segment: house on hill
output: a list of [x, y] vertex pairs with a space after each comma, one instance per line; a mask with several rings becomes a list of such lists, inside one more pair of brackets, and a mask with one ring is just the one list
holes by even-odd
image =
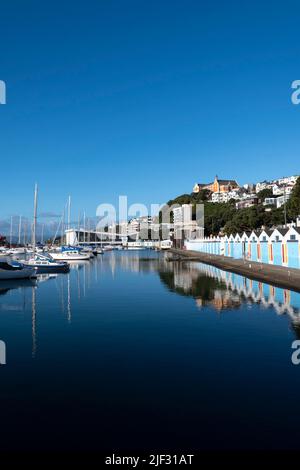
[[216, 176], [213, 182], [208, 184], [200, 183], [196, 183], [193, 188], [193, 192], [198, 194], [201, 190], [205, 189], [210, 191], [213, 193], [226, 193], [231, 191], [235, 189], [239, 189], [240, 187], [236, 180], [228, 179], [220, 179]]

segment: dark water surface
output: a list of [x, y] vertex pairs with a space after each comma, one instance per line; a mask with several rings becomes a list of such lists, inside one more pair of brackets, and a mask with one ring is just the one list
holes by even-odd
[[163, 256], [152, 251], [107, 253], [85, 264], [74, 264], [69, 274], [42, 276], [35, 282], [0, 282], [0, 339], [6, 342], [8, 363], [0, 367], [0, 449], [103, 450], [123, 451], [127, 449], [157, 450], [178, 449], [182, 450], [252, 448], [300, 448], [300, 366], [291, 364], [292, 342], [300, 336], [300, 294], [271, 287], [197, 263], [166, 262]]

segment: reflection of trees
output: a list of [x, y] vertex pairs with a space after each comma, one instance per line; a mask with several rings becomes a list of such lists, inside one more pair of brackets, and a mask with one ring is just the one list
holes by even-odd
[[224, 281], [212, 276], [209, 276], [194, 265], [185, 264], [176, 262], [164, 263], [163, 268], [158, 271], [161, 280], [167, 287], [171, 291], [175, 292], [180, 295], [194, 297], [198, 308], [208, 305], [212, 306], [215, 310], [220, 311], [226, 309], [232, 309], [239, 308], [242, 302], [241, 297], [235, 292], [229, 289]]
[[11, 289], [8, 288], [4, 289], [0, 288], [0, 295], [4, 295]]
[[299, 339], [300, 339], [300, 322], [298, 321], [292, 321], [291, 324], [291, 328], [295, 334], [296, 338]]
[[14, 279], [10, 280], [2, 280], [0, 286], [0, 296], [3, 295], [8, 294], [6, 293], [13, 289], [18, 289], [22, 287], [29, 287], [35, 285], [35, 280], [25, 279]]

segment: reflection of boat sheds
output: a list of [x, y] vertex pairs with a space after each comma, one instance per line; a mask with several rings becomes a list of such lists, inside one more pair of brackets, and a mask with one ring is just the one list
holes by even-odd
[[[242, 297], [246, 300], [250, 300], [251, 303], [260, 304], [265, 308], [273, 307], [277, 314], [280, 315], [287, 314], [294, 320], [300, 319], [300, 294], [296, 292], [292, 292], [285, 289], [276, 288], [272, 286], [248, 279], [236, 274], [225, 271], [222, 271], [215, 267], [198, 263], [198, 269], [205, 273], [208, 277], [216, 278], [221, 282], [225, 282], [226, 288]], [[291, 305], [291, 296], [293, 297], [294, 305]]]
[[[252, 280], [231, 272], [221, 270], [213, 266], [195, 262], [187, 262], [183, 264], [176, 261], [172, 263], [165, 263], [164, 267], [164, 271], [172, 273], [174, 288], [178, 293], [183, 293], [186, 295], [192, 295], [196, 300], [197, 307], [212, 306], [218, 311], [225, 309], [230, 309], [239, 307], [244, 302], [248, 302], [251, 304], [257, 304], [267, 309], [272, 307], [278, 315], [288, 314], [292, 318], [293, 322], [300, 321], [300, 293], [294, 292], [284, 289], [276, 288], [267, 284]], [[218, 283], [205, 288], [206, 278], [214, 280]], [[205, 298], [200, 292], [201, 288], [206, 295], [210, 288], [211, 293], [209, 298]], [[218, 285], [223, 288], [218, 288]]]

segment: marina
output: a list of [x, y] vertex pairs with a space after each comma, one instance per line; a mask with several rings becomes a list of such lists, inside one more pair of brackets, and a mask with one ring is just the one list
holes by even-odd
[[171, 0], [142, 2], [137, 0], [50, 2], [9, 0], [1, 3], [0, 153], [2, 166], [0, 219], [0, 454], [2, 467], [49, 463], [76, 466], [115, 465], [142, 470], [152, 466], [160, 469], [170, 465], [205, 468], [242, 464], [298, 463], [300, 444], [300, 185], [298, 123], [300, 109], [299, 53], [299, 2], [233, 1]]
[[[1, 413], [4, 429], [2, 449], [58, 451], [75, 446], [79, 452], [112, 448], [116, 438], [121, 444], [120, 450], [128, 448], [151, 450], [159, 447], [163, 435], [167, 448], [187, 447], [191, 450], [207, 449], [216, 444], [224, 449], [252, 447], [265, 448], [297, 446], [298, 415], [300, 407], [297, 395], [300, 382], [298, 369], [291, 361], [291, 343], [300, 337], [300, 294], [286, 289], [277, 288], [197, 262], [168, 262], [163, 252], [114, 250], [92, 259], [71, 264], [69, 274], [41, 274], [34, 280], [2, 281], [0, 285], [0, 335], [7, 345], [7, 365], [2, 371], [1, 400], [7, 404]], [[28, 420], [35, 421], [30, 434], [26, 432]], [[101, 422], [101, 442], [97, 432]], [[206, 422], [205, 427], [199, 426], [199, 422]]]

